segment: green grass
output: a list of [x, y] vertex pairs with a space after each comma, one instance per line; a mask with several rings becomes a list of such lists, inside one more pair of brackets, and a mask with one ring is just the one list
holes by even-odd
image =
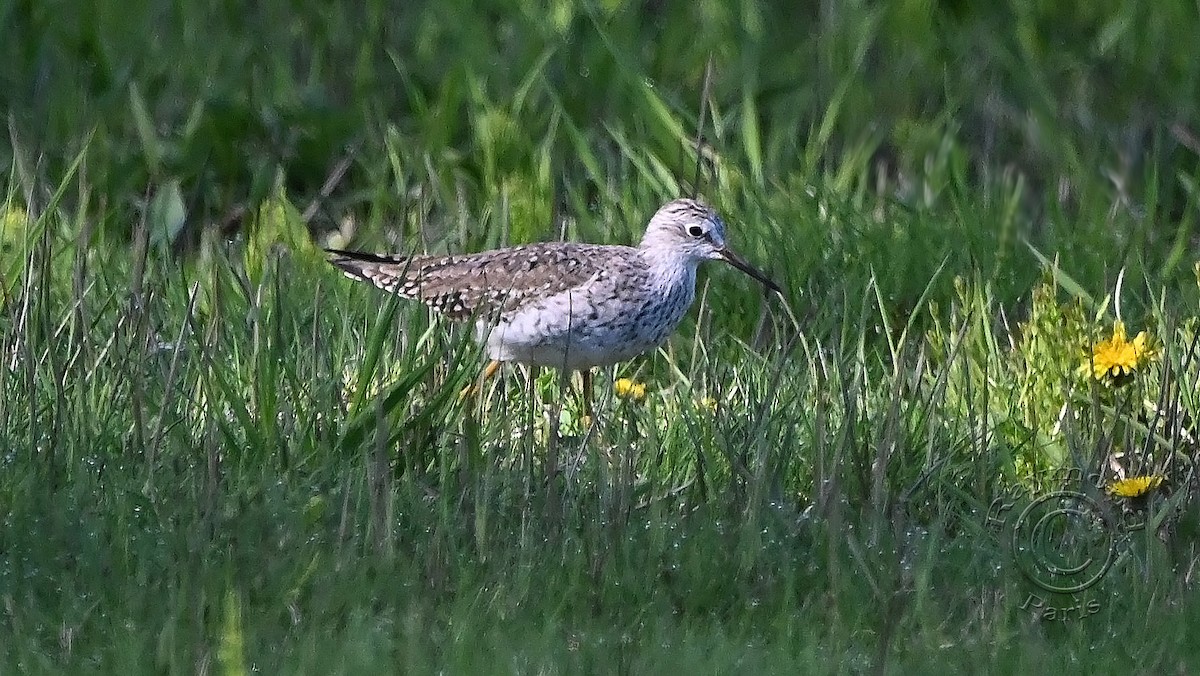
[[[625, 2], [358, 3], [126, 3], [0, 3], [0, 21], [19, 37], [0, 41], [0, 102], [8, 121], [0, 163], [0, 672], [567, 672], [673, 673], [1184, 672], [1197, 667], [1188, 626], [1200, 619], [1194, 465], [1200, 412], [1200, 270], [1197, 255], [1200, 16], [1186, 3], [943, 5], [845, 3], [807, 10], [757, 2], [643, 6]], [[482, 360], [467, 332], [345, 278], [324, 263], [319, 245], [452, 252], [555, 237], [631, 243], [661, 201], [693, 190], [698, 111], [707, 61], [714, 63], [701, 191], [728, 218], [732, 244], [779, 279], [786, 299], [767, 298], [744, 276], [714, 265], [702, 274], [697, 306], [665, 349], [598, 375], [598, 425], [587, 430], [575, 395], [561, 396], [555, 377], [510, 371], [478, 400], [456, 401]], [[1114, 564], [1096, 585], [1076, 595], [1042, 592], [1021, 574], [1012, 536], [1025, 505], [1058, 488], [1083, 491], [1104, 506], [1116, 541]], [[1150, 335], [1159, 355], [1118, 388], [1078, 368], [1118, 319]], [[1142, 503], [1120, 502], [1078, 478], [1116, 467], [1165, 475], [1164, 487]], [[613, 375], [647, 383], [644, 402], [616, 399]], [[549, 416], [560, 415], [564, 439], [548, 444]]]

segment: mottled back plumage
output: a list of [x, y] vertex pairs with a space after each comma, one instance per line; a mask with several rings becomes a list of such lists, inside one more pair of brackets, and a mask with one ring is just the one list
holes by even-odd
[[351, 276], [365, 280], [390, 293], [422, 302], [436, 311], [456, 320], [515, 310], [528, 302], [579, 286], [603, 271], [603, 246], [563, 242], [559, 243], [539, 243], [488, 251], [475, 254], [440, 256], [381, 256], [331, 249], [334, 256], [330, 262]]
[[362, 279], [399, 296], [421, 301], [437, 311], [457, 320], [472, 318], [492, 360], [511, 361], [577, 370], [622, 361], [661, 344], [676, 327], [694, 299], [696, 266], [705, 259], [723, 259], [777, 291], [779, 287], [724, 247], [724, 222], [708, 207], [693, 199], [679, 199], [662, 206], [650, 221], [639, 247], [556, 242], [525, 245], [466, 255], [430, 256], [385, 256], [333, 250], [331, 262], [352, 277]]

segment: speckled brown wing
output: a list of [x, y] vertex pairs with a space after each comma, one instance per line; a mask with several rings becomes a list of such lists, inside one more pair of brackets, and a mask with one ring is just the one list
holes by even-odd
[[433, 309], [456, 320], [518, 309], [527, 303], [583, 284], [594, 276], [606, 273], [599, 264], [608, 258], [604, 251], [608, 246], [568, 243], [539, 243], [472, 254], [444, 256], [381, 256], [359, 252], [332, 250], [330, 262], [351, 277], [367, 281], [384, 290], [402, 297], [421, 301]]

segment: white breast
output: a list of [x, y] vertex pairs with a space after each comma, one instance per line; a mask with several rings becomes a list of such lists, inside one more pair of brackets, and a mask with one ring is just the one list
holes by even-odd
[[694, 299], [694, 266], [690, 274], [658, 275], [649, 268], [634, 271], [634, 275], [601, 274], [585, 284], [505, 314], [495, 326], [483, 324], [477, 327], [491, 359], [574, 370], [607, 365], [627, 360], [659, 345], [674, 331]]

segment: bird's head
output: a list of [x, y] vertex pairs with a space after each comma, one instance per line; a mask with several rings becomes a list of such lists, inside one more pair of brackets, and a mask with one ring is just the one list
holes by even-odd
[[680, 256], [692, 263], [710, 259], [723, 260], [754, 278], [776, 293], [781, 293], [780, 288], [763, 273], [752, 266], [726, 246], [725, 223], [712, 208], [693, 198], [680, 198], [663, 205], [652, 218], [639, 247], [644, 251], [656, 255]]

